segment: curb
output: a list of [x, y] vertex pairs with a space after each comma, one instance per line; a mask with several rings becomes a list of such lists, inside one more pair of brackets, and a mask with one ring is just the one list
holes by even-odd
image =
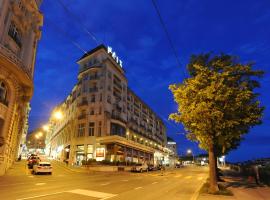
[[191, 200], [197, 200], [198, 199], [200, 190], [205, 183], [205, 182], [207, 178], [204, 179], [204, 180], [199, 186], [196, 190], [195, 192], [190, 199]]

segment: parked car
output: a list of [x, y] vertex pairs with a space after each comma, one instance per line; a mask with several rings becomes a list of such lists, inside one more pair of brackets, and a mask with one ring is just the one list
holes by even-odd
[[45, 173], [52, 174], [52, 167], [50, 163], [51, 162], [40, 162], [36, 164], [33, 166], [33, 172], [34, 174]]
[[148, 169], [148, 165], [145, 163], [143, 164], [136, 164], [136, 165], [132, 167], [131, 171], [136, 172], [141, 172], [146, 171], [147, 173]]
[[40, 160], [38, 156], [30, 156], [27, 161], [29, 162], [27, 164], [29, 169], [33, 169], [33, 166], [39, 162]]
[[154, 171], [158, 169], [154, 166], [155, 165], [150, 164], [148, 166], [148, 171]]
[[178, 164], [175, 164], [175, 168], [182, 168], [184, 166], [180, 163], [176, 163]]

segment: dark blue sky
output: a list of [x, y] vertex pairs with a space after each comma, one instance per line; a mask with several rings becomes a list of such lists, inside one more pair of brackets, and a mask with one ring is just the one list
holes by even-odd
[[30, 131], [46, 122], [53, 107], [65, 99], [76, 82], [78, 69], [76, 61], [84, 53], [75, 45], [86, 51], [93, 48], [97, 45], [85, 30], [82, 24], [98, 38], [99, 43], [112, 46], [122, 60], [130, 87], [163, 118], [167, 126], [167, 133], [176, 140], [179, 146], [179, 152], [184, 153], [189, 147], [196, 153], [200, 152], [197, 145], [186, 140], [184, 135], [178, 133], [184, 133], [182, 126], [166, 121], [169, 114], [176, 111], [176, 106], [173, 101], [172, 96], [167, 86], [172, 83], [182, 82], [184, 76], [185, 66], [189, 60], [190, 55], [210, 51], [216, 53], [223, 52], [239, 56], [242, 62], [252, 61], [256, 62], [255, 68], [264, 70], [266, 74], [261, 81], [262, 87], [258, 90], [261, 94], [260, 99], [262, 103], [266, 107], [263, 124], [252, 129], [238, 149], [230, 153], [228, 157], [231, 161], [245, 160], [260, 157], [270, 156], [270, 111], [268, 107], [270, 103], [270, 70], [269, 66], [270, 56], [270, 0], [264, 0], [255, 1], [251, 0], [174, 0], [156, 0], [181, 62], [182, 66], [177, 65], [175, 58], [159, 22], [151, 0], [92, 0], [62, 0], [72, 12], [76, 15], [77, 19], [66, 13], [63, 7], [55, 0], [45, 0], [41, 8], [44, 15], [44, 25], [42, 29], [42, 38], [38, 46], [34, 83], [35, 87], [34, 95], [31, 104], [32, 109], [30, 115]]

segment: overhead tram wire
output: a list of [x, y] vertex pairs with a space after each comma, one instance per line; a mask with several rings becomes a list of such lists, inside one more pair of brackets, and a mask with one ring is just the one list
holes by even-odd
[[97, 39], [93, 33], [89, 31], [85, 25], [81, 22], [81, 19], [80, 19], [68, 9], [68, 7], [64, 4], [62, 0], [57, 0], [59, 4], [63, 7], [67, 14], [71, 16], [71, 17], [75, 19], [75, 21], [79, 23], [82, 27], [83, 29], [91, 38], [96, 44], [97, 45], [99, 44]]
[[[151, 0], [154, 8], [155, 8], [157, 14], [162, 27], [164, 31], [170, 46], [176, 59], [177, 65], [178, 63], [179, 67], [181, 67], [181, 63], [179, 58], [177, 54], [177, 52], [175, 48], [169, 33], [167, 29], [164, 21], [162, 17], [156, 2], [154, 1], [156, 0]], [[183, 70], [184, 76], [186, 76], [185, 70]]]
[[74, 46], [85, 54], [87, 54], [87, 51], [83, 49], [80, 45], [71, 38], [66, 31], [63, 30], [53, 22], [51, 20], [47, 19], [47, 22], [51, 23], [51, 24], [59, 33], [60, 31], [62, 35], [63, 34]]

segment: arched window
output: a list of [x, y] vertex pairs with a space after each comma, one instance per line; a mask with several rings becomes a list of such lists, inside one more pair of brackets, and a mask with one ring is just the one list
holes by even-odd
[[0, 80], [0, 103], [2, 103], [6, 105], [7, 105], [7, 90], [6, 86], [4, 82]]

